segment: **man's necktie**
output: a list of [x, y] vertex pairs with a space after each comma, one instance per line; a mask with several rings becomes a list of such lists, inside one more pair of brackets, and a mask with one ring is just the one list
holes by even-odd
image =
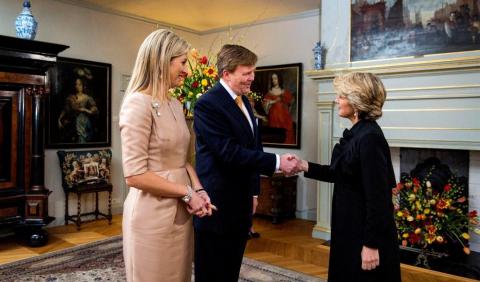
[[244, 112], [244, 105], [243, 100], [241, 95], [238, 95], [235, 99], [235, 101], [237, 105], [240, 109], [247, 119], [248, 120], [249, 120], [246, 112]]

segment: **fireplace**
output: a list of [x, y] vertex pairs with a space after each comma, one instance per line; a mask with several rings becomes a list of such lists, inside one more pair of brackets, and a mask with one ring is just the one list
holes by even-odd
[[[320, 71], [307, 71], [306, 75], [318, 84], [317, 101], [318, 121], [317, 150], [317, 163], [329, 164], [331, 151], [342, 135], [343, 130], [351, 126], [349, 121], [338, 117], [334, 103], [335, 93], [333, 89], [332, 81], [336, 74], [357, 71], [366, 71], [375, 73], [380, 76], [387, 90], [387, 99], [383, 109], [383, 117], [378, 121], [391, 147], [392, 160], [398, 182], [402, 170], [408, 172], [417, 162], [409, 164], [405, 162], [405, 153], [413, 148], [419, 148], [431, 153], [433, 149], [438, 150], [435, 154], [443, 154], [445, 150], [450, 150], [454, 157], [446, 157], [445, 162], [458, 161], [457, 153], [463, 157], [459, 168], [452, 168], [468, 177], [468, 190], [469, 208], [480, 210], [480, 84], [480, 56], [434, 61], [410, 62], [397, 64], [353, 67], [340, 69], [328, 69]], [[322, 182], [317, 182], [317, 222], [312, 233], [314, 238], [330, 239], [330, 216], [333, 185]], [[480, 238], [471, 234], [470, 246], [473, 251], [480, 252]], [[408, 158], [421, 158], [421, 155], [414, 155]]]
[[[416, 174], [414, 170], [421, 170], [421, 167], [417, 167], [420, 165], [426, 163], [427, 160], [434, 158], [440, 162], [440, 165], [445, 166], [454, 174], [458, 177], [463, 177], [468, 179], [469, 167], [469, 151], [465, 150], [432, 149], [422, 148], [400, 148], [400, 174], [406, 173], [411, 174]], [[438, 165], [434, 161], [430, 161], [431, 164]]]
[[[417, 148], [405, 148], [391, 147], [392, 160], [397, 180], [398, 181], [402, 174], [406, 173], [411, 174], [418, 164], [429, 158], [437, 158], [444, 165], [448, 167], [456, 176], [465, 178], [465, 196], [467, 197], [469, 210], [475, 210], [480, 211], [480, 151], [474, 150], [459, 150], [439, 149]], [[469, 242], [470, 247], [473, 251], [480, 252], [480, 240], [479, 236], [472, 236]]]
[[468, 151], [458, 150], [448, 150], [409, 148], [400, 148], [400, 181], [392, 192], [394, 199], [395, 217], [402, 247], [421, 249], [427, 246], [428, 251], [444, 252], [450, 254], [456, 253], [469, 252], [462, 237], [469, 230], [464, 226], [469, 223], [468, 212]]

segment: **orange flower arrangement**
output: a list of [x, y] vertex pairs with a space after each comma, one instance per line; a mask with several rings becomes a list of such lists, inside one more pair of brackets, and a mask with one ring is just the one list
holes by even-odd
[[465, 184], [456, 177], [452, 176], [440, 191], [433, 189], [429, 178], [431, 171], [422, 181], [409, 175], [402, 175], [401, 180], [393, 190], [393, 199], [395, 210], [395, 216], [399, 238], [403, 246], [413, 247], [432, 250], [437, 246], [444, 245], [450, 243], [462, 247], [465, 254], [470, 254], [470, 250], [468, 246], [468, 242], [470, 238], [469, 230], [475, 234], [480, 235], [479, 222], [479, 217], [476, 210], [468, 211], [467, 199], [464, 194], [465, 188]]

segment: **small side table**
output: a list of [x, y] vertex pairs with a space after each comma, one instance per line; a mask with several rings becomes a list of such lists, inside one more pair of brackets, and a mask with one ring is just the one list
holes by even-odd
[[256, 211], [257, 214], [262, 215], [271, 216], [273, 224], [280, 223], [285, 218], [295, 218], [296, 206], [297, 182], [298, 176], [287, 177], [282, 174], [275, 174], [271, 177], [262, 176], [260, 181], [261, 181], [259, 200], [259, 204]]
[[[84, 184], [76, 186], [73, 188], [65, 190], [65, 224], [66, 226], [70, 220], [77, 225], [77, 230], [80, 230], [81, 225], [82, 221], [82, 217], [92, 215], [94, 215], [96, 220], [100, 216], [107, 219], [110, 226], [112, 219], [111, 203], [112, 199], [111, 195], [112, 191], [112, 183], [96, 183], [94, 184]], [[92, 212], [81, 213], [81, 195], [90, 193], [95, 193], [95, 210]], [[99, 192], [108, 192], [108, 206], [106, 214], [99, 211]], [[69, 194], [77, 194], [77, 215], [69, 215]]]

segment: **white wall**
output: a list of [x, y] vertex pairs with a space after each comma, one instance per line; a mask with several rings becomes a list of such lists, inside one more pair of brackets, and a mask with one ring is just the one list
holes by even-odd
[[[199, 49], [205, 53], [215, 54], [223, 44], [228, 43], [240, 44], [248, 48], [257, 54], [259, 58], [257, 66], [263, 66], [299, 63], [303, 63], [303, 70], [313, 70], [313, 54], [312, 49], [319, 38], [319, 16], [317, 12], [302, 18], [290, 19], [268, 23], [252, 25], [248, 27], [204, 35], [201, 38]], [[280, 154], [289, 152], [297, 154], [301, 158], [314, 161], [316, 157], [316, 142], [317, 122], [315, 102], [316, 98], [316, 86], [313, 81], [303, 76], [303, 92], [302, 103], [301, 146], [300, 150], [265, 148], [265, 151], [278, 153]], [[297, 201], [297, 217], [313, 220], [316, 218], [316, 187], [314, 181], [308, 180], [301, 175], [298, 180]], [[235, 37], [231, 41], [229, 37]]]
[[[32, 12], [39, 23], [36, 40], [67, 45], [71, 47], [59, 55], [62, 56], [108, 63], [112, 64], [112, 144], [113, 158], [112, 162], [113, 202], [114, 212], [121, 213], [125, 191], [121, 165], [121, 154], [118, 121], [118, 112], [122, 98], [121, 87], [121, 80], [122, 74], [130, 74], [132, 69], [138, 48], [145, 36], [158, 27], [151, 24], [119, 16], [112, 15], [74, 6], [51, 0], [32, 1]], [[46, 150], [45, 159], [45, 186], [54, 192], [49, 196], [49, 215], [56, 217], [52, 225], [63, 224], [64, 212], [64, 195], [61, 184], [61, 175], [55, 150]], [[14, 21], [21, 9], [22, 1], [0, 0], [0, 35], [15, 36]], [[185, 38], [194, 45], [198, 43], [198, 36], [190, 33], [175, 31], [180, 35]], [[93, 198], [84, 197], [84, 207], [93, 208]], [[73, 197], [70, 203], [73, 212], [76, 208]]]

